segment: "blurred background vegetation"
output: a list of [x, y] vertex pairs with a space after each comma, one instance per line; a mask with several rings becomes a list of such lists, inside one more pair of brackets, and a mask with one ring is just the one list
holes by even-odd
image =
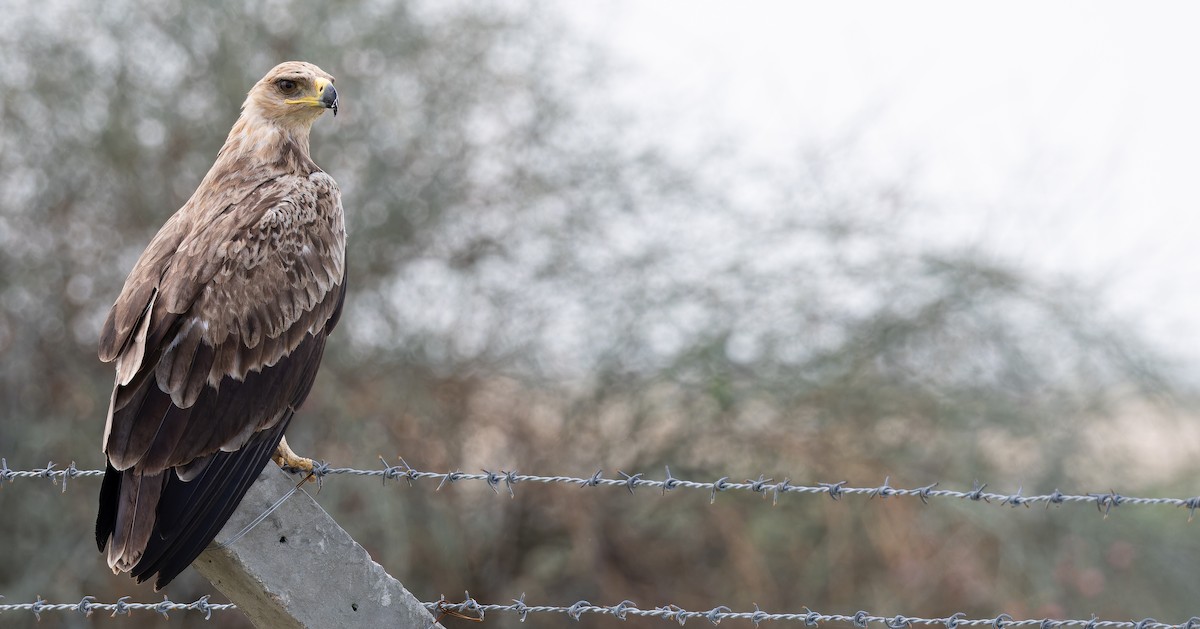
[[[742, 168], [726, 145], [689, 158], [669, 153], [630, 131], [638, 114], [607, 103], [605, 55], [575, 40], [547, 5], [332, 0], [322, 3], [207, 3], [52, 0], [35, 4], [3, 3], [0, 57], [0, 452], [14, 469], [39, 467], [49, 460], [95, 469], [112, 371], [94, 357], [98, 328], [132, 263], [160, 224], [188, 197], [211, 163], [249, 86], [279, 60], [310, 60], [338, 77], [343, 113], [315, 125], [313, 155], [341, 184], [350, 227], [350, 298], [313, 394], [288, 437], [298, 451], [343, 466], [376, 467], [378, 455], [434, 470], [506, 469], [587, 476], [599, 468], [701, 479], [767, 477], [871, 484], [969, 486], [977, 479], [1000, 491], [1105, 491], [1180, 496], [1196, 495], [1195, 428], [1181, 409], [1193, 398], [1166, 361], [1100, 307], [1097, 295], [1063, 278], [1029, 277], [1015, 262], [924, 244], [918, 235], [938, 218], [903, 181], [874, 181], [855, 169], [852, 149], [797, 146], [796, 161], [767, 170]], [[678, 492], [667, 496], [519, 485], [514, 500], [478, 486], [387, 485], [339, 477], [327, 482], [316, 498], [379, 562], [424, 601], [469, 592], [480, 601], [594, 602], [797, 611], [996, 615], [1187, 619], [1200, 597], [1193, 567], [1200, 543], [1183, 512], [1128, 508], [1105, 519], [1078, 506], [1031, 510], [899, 500], [760, 499]], [[156, 598], [149, 587], [109, 573], [91, 538], [96, 482], [79, 479], [64, 493], [29, 481], [0, 488], [0, 589], [7, 601]], [[189, 601], [215, 590], [190, 570], [166, 590], [174, 601]], [[86, 626], [95, 621], [57, 613], [39, 626]], [[107, 623], [167, 625], [150, 613]], [[199, 614], [175, 614], [171, 625], [201, 626]], [[32, 615], [5, 614], [0, 625], [33, 623]], [[531, 626], [559, 626], [563, 619], [529, 616]], [[235, 614], [222, 614], [218, 626], [249, 626]], [[488, 625], [516, 626], [516, 618], [495, 616]], [[584, 626], [611, 626], [611, 619], [584, 618]]]

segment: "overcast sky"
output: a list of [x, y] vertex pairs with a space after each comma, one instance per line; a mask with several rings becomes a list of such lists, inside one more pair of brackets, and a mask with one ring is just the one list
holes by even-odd
[[792, 160], [800, 148], [853, 138], [861, 168], [885, 181], [903, 177], [917, 197], [939, 210], [929, 238], [953, 244], [978, 244], [1042, 275], [1069, 274], [1107, 287], [1112, 312], [1133, 321], [1179, 357], [1200, 368], [1200, 308], [1200, 290], [1192, 270], [1200, 265], [1200, 216], [1195, 202], [1200, 140], [1200, 3], [1014, 2], [991, 4], [960, 2], [756, 2], [750, 5], [692, 0], [613, 1], [568, 5], [573, 24], [616, 57], [616, 97], [655, 124], [649, 127], [662, 143], [687, 149], [716, 134], [739, 138], [751, 160]]

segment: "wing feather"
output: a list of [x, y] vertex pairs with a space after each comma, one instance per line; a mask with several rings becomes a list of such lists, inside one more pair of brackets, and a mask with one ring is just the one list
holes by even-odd
[[151, 378], [142, 387], [136, 406], [127, 407], [114, 411], [114, 423], [121, 428], [118, 437], [124, 437], [123, 441], [115, 441], [116, 447], [110, 446], [109, 458], [112, 465], [123, 471], [131, 468], [142, 459], [156, 441], [164, 423], [172, 411], [183, 411], [190, 414], [190, 409], [180, 409], [172, 405], [170, 396], [158, 389]]
[[153, 310], [157, 295], [157, 290], [152, 290], [149, 299], [142, 311], [139, 319], [135, 326], [132, 338], [126, 343], [131, 342], [132, 346], [118, 355], [116, 364], [117, 382], [123, 385], [129, 385], [140, 369], [143, 358]]
[[174, 256], [187, 231], [188, 215], [182, 210], [173, 215], [157, 233], [131, 271], [119, 296], [101, 329], [99, 348], [99, 358], [105, 362], [111, 362], [127, 351], [131, 334], [147, 313], [157, 291], [162, 270]]
[[201, 346], [205, 345], [203, 328], [207, 325], [193, 317], [184, 324], [171, 343], [162, 353], [156, 368], [156, 380], [160, 389], [171, 392], [172, 401], [175, 405], [186, 408], [194, 404], [198, 389], [193, 391], [190, 385], [189, 377]]

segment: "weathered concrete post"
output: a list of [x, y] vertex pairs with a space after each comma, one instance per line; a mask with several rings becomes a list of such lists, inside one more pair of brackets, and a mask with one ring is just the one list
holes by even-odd
[[379, 565], [309, 495], [298, 491], [254, 528], [229, 546], [218, 546], [235, 536], [299, 482], [269, 463], [215, 541], [192, 565], [260, 628], [345, 629], [360, 627], [384, 627], [426, 629], [440, 626], [422, 603]]

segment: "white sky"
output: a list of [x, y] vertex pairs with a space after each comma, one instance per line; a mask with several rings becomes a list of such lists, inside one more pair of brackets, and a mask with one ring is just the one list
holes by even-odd
[[918, 199], [937, 207], [942, 221], [930, 234], [937, 242], [978, 243], [1041, 274], [1070, 274], [1107, 287], [1113, 312], [1136, 322], [1172, 352], [1200, 370], [1200, 284], [1193, 272], [1200, 264], [1200, 213], [1195, 202], [1200, 140], [1200, 3], [1018, 2], [720, 2], [691, 0], [611, 1], [569, 5], [568, 15], [586, 36], [616, 56], [616, 95], [623, 104], [656, 122], [649, 129], [666, 145], [689, 148], [716, 136], [737, 137], [751, 157], [765, 161], [793, 160], [798, 149], [854, 137], [865, 169], [885, 180], [903, 177]]

